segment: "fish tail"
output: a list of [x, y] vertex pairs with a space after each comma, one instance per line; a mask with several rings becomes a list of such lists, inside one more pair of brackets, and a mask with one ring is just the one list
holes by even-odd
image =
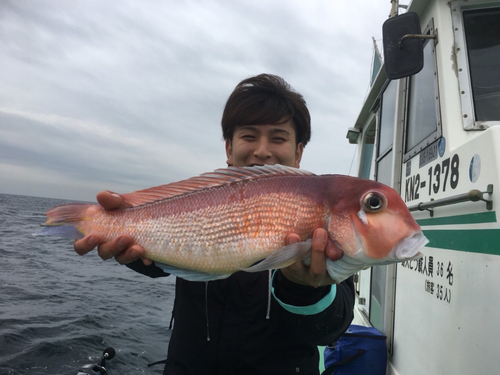
[[41, 232], [37, 233], [37, 235], [50, 235], [64, 237], [74, 239], [78, 239], [83, 238], [86, 234], [81, 225], [84, 221], [91, 219], [91, 215], [89, 215], [89, 208], [96, 205], [75, 203], [71, 204], [60, 205], [48, 210], [45, 214], [47, 218], [46, 222], [42, 226], [44, 227]]

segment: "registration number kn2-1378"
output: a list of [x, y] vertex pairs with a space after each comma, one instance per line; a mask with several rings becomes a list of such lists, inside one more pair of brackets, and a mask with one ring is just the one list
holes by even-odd
[[451, 158], [443, 159], [441, 162], [429, 167], [425, 176], [418, 173], [416, 175], [410, 176], [406, 179], [404, 201], [407, 202], [418, 199], [422, 190], [427, 188], [426, 192], [429, 197], [440, 192], [446, 192], [447, 188], [455, 189], [457, 187], [459, 180], [459, 154], [454, 154]]

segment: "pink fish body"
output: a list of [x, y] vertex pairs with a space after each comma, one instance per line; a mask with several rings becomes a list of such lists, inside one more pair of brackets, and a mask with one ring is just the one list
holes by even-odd
[[[310, 251], [310, 239], [314, 230], [321, 227], [326, 229], [331, 240], [345, 252], [341, 261], [327, 262], [328, 270], [334, 280], [341, 281], [359, 270], [375, 264], [386, 264], [414, 258], [427, 241], [402, 200], [394, 190], [377, 182], [339, 175], [317, 175], [293, 168], [276, 165], [272, 166], [221, 169], [183, 181], [122, 195], [125, 201], [134, 207], [107, 212], [97, 205], [70, 204], [54, 207], [46, 213], [48, 219], [41, 234], [53, 234], [76, 238], [92, 233], [110, 240], [121, 234], [128, 234], [147, 251], [145, 256], [167, 271], [190, 280], [209, 280], [223, 278], [242, 270], [251, 272], [284, 267], [296, 261], [306, 258]], [[298, 233], [302, 242], [285, 247], [285, 238], [290, 233]]]

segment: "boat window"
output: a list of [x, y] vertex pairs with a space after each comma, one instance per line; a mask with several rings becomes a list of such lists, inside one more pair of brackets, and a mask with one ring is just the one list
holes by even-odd
[[363, 145], [363, 147], [361, 157], [360, 170], [359, 177], [362, 178], [366, 179], [370, 179], [370, 174], [372, 163], [374, 144], [372, 143], [367, 143]]
[[387, 272], [387, 266], [373, 266], [372, 269], [371, 297], [370, 304], [370, 312], [369, 316], [371, 324], [381, 332], [386, 332], [385, 321], [385, 317], [384, 313], [386, 302], [386, 294]]
[[458, 0], [451, 3], [452, 18], [455, 41], [456, 72], [458, 76], [460, 93], [463, 128], [467, 130], [481, 130], [493, 125], [498, 125], [500, 121], [500, 77], [500, 6], [483, 6], [479, 9], [464, 0]]
[[393, 170], [392, 163], [392, 149], [391, 152], [390, 152], [383, 157], [377, 164], [377, 175], [376, 179], [377, 181], [390, 186], [392, 185], [392, 168]]
[[381, 97], [381, 106], [379, 112], [379, 134], [377, 159], [376, 180], [391, 186], [392, 184], [392, 153], [395, 121], [397, 97], [397, 81], [389, 81]]
[[[383, 266], [374, 266], [372, 268], [371, 281], [371, 296], [369, 308], [369, 316], [371, 324], [382, 332], [386, 333], [385, 320], [386, 293], [387, 273], [387, 267]], [[391, 143], [389, 151], [384, 154], [377, 162], [376, 180], [390, 186], [392, 183], [393, 156], [392, 147], [392, 135], [394, 131], [394, 116], [393, 114], [392, 130], [390, 131], [386, 128], [387, 133], [391, 133]], [[387, 107], [382, 107], [382, 118], [384, 109], [387, 111], [388, 105]], [[391, 113], [395, 114], [395, 107], [394, 104]], [[381, 128], [381, 137], [384, 134]], [[395, 104], [395, 96], [392, 103]], [[387, 101], [387, 97], [382, 98]], [[385, 126], [389, 126], [387, 122]]]
[[[409, 79], [408, 88], [406, 122], [405, 151], [405, 161], [412, 157], [441, 135], [440, 129], [439, 98], [437, 79], [436, 61], [434, 44], [434, 40], [427, 39], [424, 44], [424, 67], [420, 72]], [[428, 34], [434, 33], [432, 20], [423, 33]]]
[[[380, 182], [392, 186], [393, 167], [393, 153], [394, 132], [396, 116], [398, 81], [389, 81], [381, 97], [381, 101], [379, 111], [379, 133], [376, 164], [376, 174], [375, 179]], [[386, 295], [387, 273], [387, 267], [372, 267], [371, 280], [371, 295], [369, 309], [369, 314], [370, 322], [378, 329], [382, 332], [386, 332], [385, 321], [387, 299]]]
[[363, 133], [365, 133], [364, 138], [362, 144], [361, 152], [360, 163], [359, 177], [366, 179], [370, 179], [372, 167], [372, 162], [374, 154], [374, 146], [375, 134], [376, 124], [374, 118], [367, 131]]
[[475, 113], [475, 121], [496, 121], [500, 120], [500, 12], [500, 8], [491, 8], [464, 12], [463, 17], [467, 50], [471, 84]]
[[380, 131], [379, 146], [378, 148], [380, 156], [389, 151], [392, 147], [394, 131], [394, 127], [396, 108], [396, 99], [397, 81], [390, 81], [385, 90], [382, 96], [380, 116]]

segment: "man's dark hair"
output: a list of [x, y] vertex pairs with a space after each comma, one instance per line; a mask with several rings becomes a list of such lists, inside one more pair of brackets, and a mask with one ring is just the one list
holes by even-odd
[[243, 80], [236, 87], [228, 99], [224, 109], [221, 122], [224, 139], [232, 141], [233, 134], [236, 127], [242, 125], [278, 124], [290, 121], [296, 132], [296, 143], [301, 143], [305, 146], [311, 137], [310, 116], [306, 103], [302, 95], [293, 90], [288, 83], [279, 76], [268, 74], [260, 74], [260, 75]]

